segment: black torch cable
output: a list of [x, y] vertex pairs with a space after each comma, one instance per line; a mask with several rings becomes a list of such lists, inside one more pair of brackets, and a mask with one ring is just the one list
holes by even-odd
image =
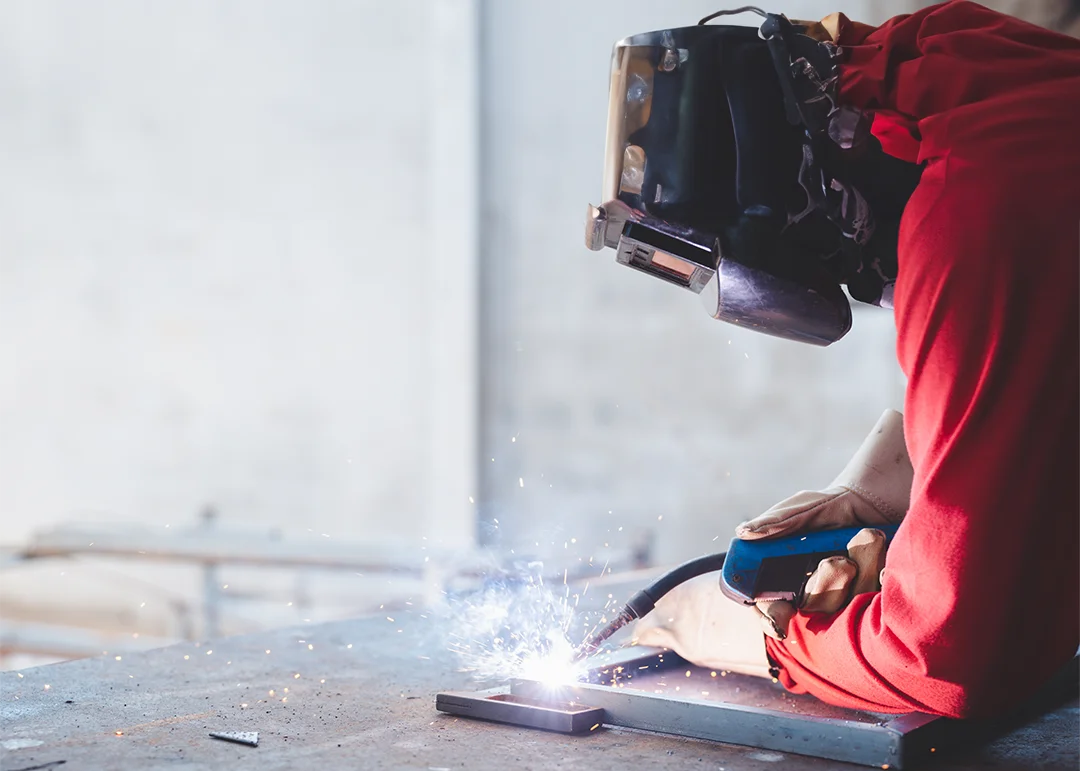
[[624, 626], [652, 611], [659, 600], [677, 586], [697, 576], [721, 570], [726, 557], [725, 552], [695, 558], [682, 564], [662, 575], [630, 598], [615, 619], [598, 632], [592, 635], [584, 641], [578, 651], [576, 659], [580, 660], [596, 652], [604, 642]]

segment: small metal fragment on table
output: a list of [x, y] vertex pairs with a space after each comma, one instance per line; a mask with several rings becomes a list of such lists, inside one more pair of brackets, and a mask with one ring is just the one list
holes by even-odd
[[258, 732], [210, 732], [209, 736], [213, 738], [254, 747], [258, 745]]

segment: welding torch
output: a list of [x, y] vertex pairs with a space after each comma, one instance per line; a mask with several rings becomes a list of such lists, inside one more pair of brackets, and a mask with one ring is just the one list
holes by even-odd
[[604, 627], [587, 638], [577, 650], [574, 661], [580, 661], [596, 652], [605, 641], [626, 625], [652, 611], [659, 600], [677, 586], [700, 575], [720, 570], [724, 565], [727, 553], [722, 552], [692, 559], [665, 573], [631, 597], [613, 620]]
[[[596, 652], [605, 641], [626, 625], [652, 611], [662, 597], [684, 582], [701, 575], [718, 571], [721, 590], [728, 598], [746, 605], [752, 605], [760, 601], [785, 600], [797, 603], [803, 596], [807, 580], [823, 559], [836, 556], [847, 556], [847, 543], [863, 528], [853, 527], [771, 539], [751, 540], [733, 539], [727, 551], [690, 560], [665, 573], [631, 597], [614, 619], [601, 629], [588, 637], [577, 650], [574, 661], [580, 661]], [[898, 525], [878, 526], [885, 535], [887, 545], [897, 532]]]

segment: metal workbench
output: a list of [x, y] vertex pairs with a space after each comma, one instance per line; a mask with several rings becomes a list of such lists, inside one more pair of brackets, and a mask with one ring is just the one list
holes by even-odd
[[[633, 770], [642, 768], [751, 770], [785, 768], [794, 771], [859, 767], [779, 753], [607, 727], [583, 736], [570, 736], [463, 719], [435, 712], [434, 697], [439, 690], [481, 688], [458, 671], [434, 620], [412, 615], [342, 622], [254, 634], [200, 645], [187, 644], [117, 657], [109, 655], [0, 675], [0, 767], [6, 771], [29, 769], [261, 769], [352, 768]], [[1018, 723], [993, 742], [940, 758], [927, 767], [939, 771], [989, 768], [1075, 770], [1080, 760], [1077, 698], [1072, 697], [1052, 711]], [[259, 747], [246, 747], [209, 738], [210, 731], [259, 731]]]

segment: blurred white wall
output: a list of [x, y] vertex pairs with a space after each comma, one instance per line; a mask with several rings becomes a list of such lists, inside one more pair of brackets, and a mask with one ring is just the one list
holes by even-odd
[[352, 537], [471, 542], [475, 443], [475, 282], [476, 3], [465, 0], [429, 0], [403, 3], [269, 0], [6, 0], [0, 4], [0, 542], [20, 542], [32, 530], [60, 521], [190, 522], [205, 503], [214, 503], [229, 521]]
[[[543, 554], [587, 556], [602, 542], [625, 545], [646, 530], [655, 532], [657, 558], [672, 561], [725, 545], [736, 523], [798, 490], [828, 485], [886, 407], [902, 408], [904, 382], [895, 360], [892, 313], [865, 306], [856, 309], [853, 332], [827, 350], [772, 339], [711, 320], [693, 295], [615, 264], [613, 252], [591, 253], [582, 244], [586, 202], [599, 203], [610, 49], [616, 39], [645, 30], [688, 25], [726, 4], [705, 0], [668, 4], [636, 0], [550, 0], [544, 3], [490, 2], [485, 5], [483, 40], [483, 354], [483, 497], [480, 506], [484, 538]], [[845, 2], [840, 5], [802, 0], [775, 7], [793, 18], [816, 19], [840, 9], [857, 20], [877, 22], [915, 6], [899, 3]], [[740, 16], [730, 23], [757, 24], [757, 16]]]
[[[627, 269], [581, 244], [585, 203], [599, 201], [611, 43], [629, 33], [690, 23], [726, 4], [710, 0], [662, 4], [643, 0], [411, 0], [395, 3], [366, 0], [1, 0], [0, 5], [0, 545], [62, 522], [106, 521], [158, 526], [190, 523], [206, 503], [217, 507], [226, 523], [360, 540], [468, 545], [477, 530], [485, 543], [571, 562], [653, 533], [657, 560], [670, 561], [722, 547], [735, 523], [801, 488], [827, 485], [886, 407], [902, 406], [891, 313], [857, 305], [853, 332], [828, 350], [779, 341], [712, 321], [694, 296]], [[198, 627], [200, 578], [196, 570], [99, 559], [5, 570], [0, 595], [4, 616], [174, 637]], [[322, 578], [232, 570], [228, 632], [356, 612], [357, 603], [395, 592], [389, 581], [321, 583]], [[925, 2], [793, 0], [773, 9], [811, 20], [837, 10], [873, 24]]]

